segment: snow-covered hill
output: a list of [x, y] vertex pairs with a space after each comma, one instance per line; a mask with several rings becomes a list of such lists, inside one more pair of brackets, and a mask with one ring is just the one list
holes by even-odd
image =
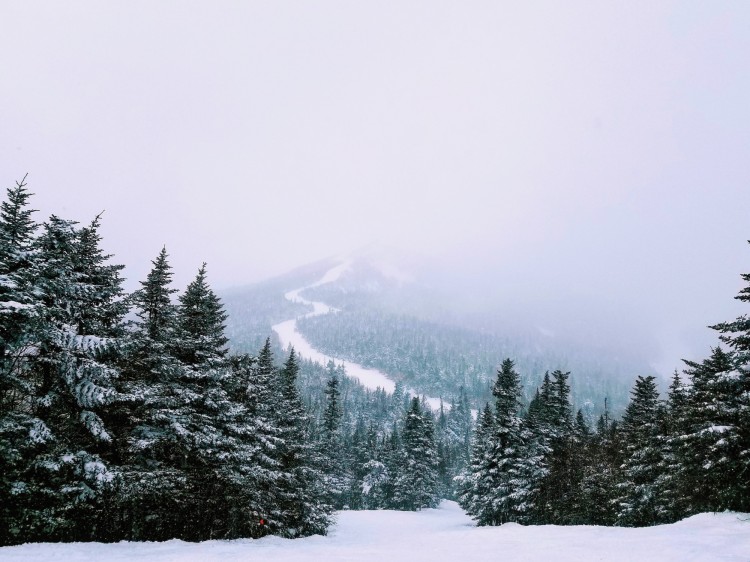
[[0, 562], [89, 562], [93, 561], [132, 562], [170, 561], [199, 562], [263, 561], [286, 562], [318, 561], [437, 562], [534, 561], [691, 562], [729, 561], [746, 562], [750, 559], [750, 516], [735, 513], [701, 514], [671, 525], [635, 529], [582, 526], [523, 526], [512, 524], [491, 528], [476, 528], [455, 503], [446, 501], [439, 508], [415, 512], [378, 511], [340, 512], [338, 522], [327, 537], [318, 536], [293, 540], [268, 537], [258, 540], [212, 541], [196, 544], [173, 540], [164, 543], [70, 544], [32, 544], [0, 548]]

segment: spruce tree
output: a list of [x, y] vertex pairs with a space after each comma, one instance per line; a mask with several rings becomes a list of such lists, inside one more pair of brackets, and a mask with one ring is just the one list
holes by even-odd
[[177, 290], [171, 287], [172, 273], [166, 249], [162, 248], [141, 286], [130, 298], [138, 322], [129, 330], [119, 390], [128, 400], [113, 414], [126, 429], [117, 444], [122, 460], [122, 487], [120, 495], [129, 533], [125, 538], [136, 540], [164, 540], [182, 535], [186, 529], [185, 512], [187, 477], [185, 471], [186, 453], [180, 445], [189, 433], [181, 424], [174, 423], [173, 410], [184, 405], [185, 398], [178, 383], [182, 369], [174, 354], [177, 347], [176, 307], [171, 298]]
[[398, 472], [394, 480], [393, 491], [393, 504], [396, 508], [404, 510], [417, 510], [428, 507], [437, 507], [439, 500], [438, 457], [434, 437], [434, 425], [430, 411], [423, 411], [418, 397], [412, 397], [411, 406], [405, 417], [402, 435], [402, 456]]
[[321, 439], [319, 443], [319, 452], [322, 469], [326, 476], [326, 488], [329, 495], [327, 501], [337, 509], [343, 509], [346, 505], [346, 496], [351, 484], [351, 479], [343, 445], [344, 441], [342, 432], [341, 421], [343, 416], [339, 387], [340, 382], [337, 371], [333, 363], [329, 361], [328, 370], [329, 377], [326, 384], [325, 395], [325, 408], [323, 413]]
[[631, 400], [627, 407], [623, 418], [622, 429], [625, 443], [624, 460], [619, 488], [617, 523], [624, 526], [646, 526], [664, 522], [665, 518], [660, 509], [661, 500], [658, 485], [662, 447], [662, 435], [660, 430], [661, 414], [659, 400], [654, 376], [639, 376], [631, 393]]
[[589, 453], [582, 467], [582, 475], [578, 497], [578, 507], [577, 512], [586, 524], [603, 525], [615, 525], [617, 509], [616, 500], [620, 493], [616, 485], [620, 482], [619, 468], [622, 463], [622, 454], [615, 424], [610, 419], [607, 402], [605, 398], [604, 411], [598, 421], [595, 434], [590, 438]]
[[30, 495], [26, 469], [30, 461], [52, 438], [50, 430], [34, 413], [36, 383], [31, 366], [38, 339], [37, 318], [41, 314], [39, 298], [35, 289], [36, 253], [33, 247], [33, 236], [38, 226], [31, 218], [34, 210], [29, 208], [28, 201], [31, 194], [26, 190], [25, 178], [6, 192], [7, 199], [0, 204], [0, 545], [12, 544], [22, 539], [24, 508]]
[[685, 361], [688, 366], [686, 373], [692, 383], [685, 401], [685, 412], [681, 426], [683, 434], [679, 436], [685, 473], [685, 484], [687, 489], [692, 491], [691, 512], [714, 511], [729, 509], [741, 509], [747, 502], [745, 492], [748, 486], [748, 465], [743, 456], [743, 430], [740, 404], [743, 398], [740, 388], [740, 380], [734, 368], [734, 357], [717, 346], [709, 358], [700, 363]]
[[23, 497], [16, 498], [24, 504], [25, 514], [22, 524], [28, 533], [50, 540], [58, 540], [62, 537], [84, 539], [105, 536], [107, 521], [104, 507], [117, 473], [103, 460], [111, 448], [112, 434], [102, 419], [104, 411], [120, 398], [114, 387], [119, 374], [114, 364], [124, 309], [120, 300], [121, 291], [120, 266], [104, 266], [108, 258], [99, 251], [98, 220], [85, 229], [78, 229], [75, 222], [61, 219], [53, 215], [44, 225], [41, 235], [34, 241], [33, 290], [38, 300], [35, 304], [35, 353], [27, 357], [25, 378], [30, 397], [28, 410], [37, 420], [35, 434], [45, 437], [25, 462], [27, 474]]
[[688, 428], [687, 393], [679, 374], [676, 370], [669, 388], [667, 401], [663, 413], [661, 432], [662, 436], [662, 449], [656, 486], [659, 492], [658, 510], [662, 519], [669, 522], [677, 520], [691, 512], [691, 502], [689, 498], [695, 493], [693, 489], [688, 488], [688, 472], [684, 462], [687, 451], [685, 446], [689, 446], [684, 437]]
[[540, 496], [537, 508], [537, 516], [544, 522], [567, 523], [566, 515], [571, 505], [575, 503], [574, 496], [582, 476], [575, 464], [578, 460], [573, 452], [576, 446], [573, 428], [572, 409], [570, 403], [570, 387], [568, 383], [569, 373], [557, 370], [552, 373], [552, 380], [546, 375], [541, 394], [542, 408], [542, 421], [537, 436], [548, 471], [540, 490]]
[[493, 394], [496, 400], [494, 430], [489, 440], [490, 472], [496, 474], [496, 480], [486, 499], [492, 515], [487, 524], [497, 525], [511, 521], [518, 521], [528, 515], [532, 503], [530, 497], [534, 483], [529, 480], [528, 467], [524, 462], [526, 454], [526, 442], [519, 413], [521, 392], [519, 375], [515, 370], [514, 362], [507, 358], [502, 364], [493, 387]]
[[490, 525], [494, 523], [494, 511], [487, 499], [496, 485], [496, 467], [492, 452], [492, 438], [494, 434], [495, 418], [488, 403], [478, 417], [472, 442], [471, 456], [469, 465], [459, 478], [459, 492], [458, 501], [462, 508], [480, 525]]
[[[729, 508], [742, 511], [750, 511], [750, 315], [744, 314], [731, 321], [718, 324], [712, 327], [721, 333], [720, 340], [730, 348], [733, 371], [722, 373], [720, 386], [722, 394], [723, 408], [731, 411], [731, 425], [734, 429], [727, 436], [727, 441], [732, 441], [731, 447], [734, 451], [730, 469], [731, 477], [730, 489], [725, 493], [723, 501]], [[735, 298], [745, 304], [750, 303], [750, 272], [741, 276], [746, 285]]]
[[179, 304], [177, 312], [177, 333], [179, 340], [177, 356], [183, 364], [194, 366], [209, 364], [218, 366], [227, 354], [226, 345], [229, 339], [224, 336], [224, 323], [227, 317], [220, 300], [210, 288], [206, 280], [206, 264], [204, 263], [199, 270], [195, 280], [190, 283], [185, 291], [179, 298]]
[[294, 348], [280, 372], [281, 399], [278, 418], [282, 443], [280, 447], [280, 470], [284, 476], [280, 479], [278, 496], [280, 501], [284, 530], [282, 534], [292, 537], [314, 534], [324, 534], [331, 521], [331, 506], [325, 503], [322, 486], [323, 476], [314, 463], [314, 453], [311, 447], [307, 430], [309, 420], [297, 387], [299, 369]]

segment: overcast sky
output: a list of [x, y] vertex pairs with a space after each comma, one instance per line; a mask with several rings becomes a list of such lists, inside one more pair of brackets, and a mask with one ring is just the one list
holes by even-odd
[[739, 310], [732, 298], [741, 286], [740, 273], [750, 271], [750, 39], [750, 2], [526, 2], [418, 1], [336, 2], [154, 2], [42, 2], [0, 0], [0, 182], [7, 187], [27, 173], [41, 219], [52, 213], [86, 222], [103, 209], [104, 244], [126, 268], [131, 285], [144, 277], [161, 246], [167, 244], [179, 285], [185, 285], [205, 259], [211, 281], [219, 288], [257, 280], [301, 264], [376, 241], [444, 257], [447, 270], [465, 272], [464, 279], [502, 279], [501, 289], [564, 298], [583, 295], [641, 313], [640, 319], [668, 332], [721, 320]]

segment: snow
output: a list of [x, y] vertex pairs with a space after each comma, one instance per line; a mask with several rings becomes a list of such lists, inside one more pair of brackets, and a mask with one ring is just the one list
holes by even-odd
[[[331, 361], [338, 365], [343, 365], [348, 376], [359, 380], [362, 385], [372, 390], [381, 388], [390, 393], [395, 390], [395, 382], [379, 369], [368, 368], [360, 364], [327, 355], [314, 348], [302, 334], [297, 330], [297, 319], [327, 314], [338, 310], [320, 301], [310, 301], [299, 294], [307, 289], [334, 282], [339, 279], [343, 273], [351, 268], [351, 261], [345, 260], [326, 272], [321, 279], [314, 283], [288, 292], [284, 295], [286, 299], [296, 303], [312, 306], [313, 310], [300, 317], [284, 321], [273, 326], [273, 330], [278, 335], [282, 348], [286, 349], [290, 346], [294, 347], [296, 353], [300, 356], [323, 365]], [[434, 410], [439, 409], [441, 402], [439, 398], [423, 396], [426, 402]], [[410, 394], [420, 395], [412, 390], [407, 390]]]
[[635, 529], [614, 527], [574, 526], [522, 526], [510, 523], [499, 527], [474, 527], [469, 519], [454, 502], [444, 501], [439, 508], [413, 512], [381, 511], [347, 511], [338, 513], [338, 522], [327, 537], [317, 536], [294, 540], [269, 537], [257, 540], [211, 541], [194, 544], [176, 540], [159, 543], [103, 543], [31, 544], [0, 548], [0, 562], [38, 562], [52, 560], [59, 562], [88, 562], [92, 560], [116, 562], [164, 562], [168, 561], [201, 562], [261, 561], [288, 562], [318, 561], [397, 562], [433, 562], [442, 561], [483, 562], [492, 560], [533, 562], [538, 561], [684, 562], [699, 561], [747, 562], [750, 557], [750, 516], [736, 513], [701, 514], [671, 525]]

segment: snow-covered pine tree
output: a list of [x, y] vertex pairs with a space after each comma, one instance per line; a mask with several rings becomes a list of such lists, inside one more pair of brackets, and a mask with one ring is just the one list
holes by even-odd
[[332, 507], [324, 502], [323, 475], [314, 463], [314, 452], [309, 440], [308, 428], [309, 420], [297, 387], [299, 368], [294, 349], [292, 349], [286, 362], [280, 372], [281, 402], [278, 412], [278, 420], [282, 442], [280, 446], [280, 470], [283, 475], [278, 484], [278, 497], [281, 504], [281, 517], [284, 529], [281, 534], [292, 537], [314, 534], [325, 534], [331, 522]]
[[670, 385], [667, 399], [662, 408], [660, 421], [661, 451], [657, 480], [655, 486], [657, 493], [657, 509], [660, 519], [666, 522], [673, 522], [687, 515], [690, 510], [690, 497], [693, 492], [686, 487], [686, 478], [687, 474], [683, 463], [685, 442], [683, 438], [686, 427], [687, 394], [679, 373], [675, 371]]
[[126, 419], [128, 427], [122, 489], [122, 508], [129, 520], [130, 538], [156, 540], [178, 537], [189, 540], [200, 540], [230, 535], [227, 499], [231, 496], [229, 489], [240, 481], [236, 459], [241, 456], [242, 441], [232, 429], [238, 415], [238, 405], [232, 400], [227, 381], [231, 374], [226, 354], [223, 322], [226, 316], [219, 300], [207, 284], [205, 264], [179, 299], [179, 305], [172, 304], [171, 269], [168, 263], [166, 250], [162, 249], [146, 279], [133, 298], [141, 322], [131, 332], [122, 386], [129, 403], [119, 414]]
[[543, 449], [544, 462], [548, 467], [548, 472], [541, 487], [537, 513], [539, 517], [538, 521], [561, 524], [570, 522], [567, 516], [571, 507], [576, 501], [574, 497], [582, 476], [581, 471], [575, 465], [577, 458], [574, 453], [575, 445], [573, 426], [572, 409], [570, 403], [570, 387], [568, 383], [569, 373], [555, 369], [550, 382], [546, 375], [541, 394], [542, 412], [539, 436], [540, 448]]
[[23, 512], [30, 491], [25, 474], [28, 462], [51, 438], [51, 432], [33, 412], [35, 393], [34, 377], [30, 367], [38, 340], [37, 329], [38, 297], [34, 289], [35, 253], [33, 247], [34, 233], [39, 226], [31, 219], [34, 210], [29, 208], [28, 201], [31, 196], [26, 187], [25, 178], [7, 191], [6, 198], [0, 205], [0, 545], [12, 544], [21, 540]]
[[660, 491], [658, 486], [663, 438], [661, 431], [662, 413], [654, 376], [645, 377], [639, 376], [631, 393], [631, 400], [627, 407], [623, 417], [622, 428], [624, 440], [624, 459], [619, 486], [617, 524], [624, 526], [647, 526], [664, 522], [665, 518], [659, 507], [661, 502]]
[[605, 399], [604, 410], [598, 421], [595, 434], [590, 438], [587, 457], [583, 466], [582, 475], [578, 496], [577, 513], [587, 524], [602, 525], [614, 525], [616, 518], [616, 499], [618, 495], [619, 468], [622, 463], [622, 454], [617, 433], [616, 425], [611, 420]]
[[181, 430], [175, 437], [183, 454], [182, 469], [186, 477], [187, 504], [190, 508], [186, 520], [186, 536], [192, 540], [223, 537], [229, 534], [227, 519], [227, 474], [234, 476], [237, 469], [233, 460], [238, 453], [238, 443], [227, 429], [227, 423], [236, 413], [237, 405], [232, 402], [224, 381], [231, 375], [225, 358], [227, 339], [224, 335], [225, 314], [221, 302], [206, 282], [206, 268], [204, 263], [193, 280], [179, 297], [176, 318], [176, 332], [178, 347], [174, 353], [181, 366], [175, 373], [177, 377], [170, 381], [174, 399], [170, 414], [172, 426]]
[[489, 404], [487, 404], [478, 417], [472, 442], [471, 456], [469, 466], [458, 476], [458, 501], [462, 508], [480, 525], [494, 525], [494, 511], [488, 499], [496, 484], [497, 471], [495, 462], [492, 452], [495, 419]]
[[[747, 376], [750, 372], [750, 315], [744, 314], [732, 321], [720, 323], [711, 327], [720, 332], [720, 340], [727, 345], [733, 352], [733, 365], [737, 369], [744, 375], [742, 382], [748, 384]], [[750, 273], [740, 275], [747, 285], [734, 298], [744, 303], [750, 303]], [[747, 386], [742, 389], [747, 392]]]
[[184, 469], [185, 454], [179, 446], [184, 434], [182, 427], [173, 423], [172, 409], [182, 403], [183, 399], [174, 381], [179, 380], [181, 367], [174, 354], [178, 346], [176, 317], [178, 308], [172, 301], [172, 295], [178, 291], [171, 287], [172, 273], [166, 248], [162, 248], [141, 286], [131, 297], [130, 301], [138, 321], [128, 333], [119, 388], [127, 400], [112, 413], [126, 429], [118, 443], [122, 467], [122, 480], [119, 496], [128, 534], [124, 538], [135, 540], [165, 540], [179, 536], [185, 531], [185, 493], [187, 481]]
[[393, 501], [394, 507], [404, 510], [417, 510], [427, 507], [437, 507], [439, 500], [438, 457], [434, 437], [434, 424], [431, 413], [423, 410], [418, 397], [412, 397], [411, 406], [405, 417], [402, 435], [402, 456], [398, 472], [394, 478]]
[[587, 524], [586, 503], [583, 482], [586, 472], [586, 468], [592, 455], [594, 443], [591, 431], [585, 419], [583, 412], [580, 408], [576, 414], [571, 434], [568, 441], [569, 459], [569, 482], [570, 488], [565, 495], [569, 504], [565, 508], [560, 522], [568, 524]]
[[269, 337], [255, 360], [240, 366], [240, 380], [244, 381], [247, 388], [243, 405], [246, 411], [245, 427], [240, 429], [245, 438], [240, 467], [248, 473], [242, 489], [237, 491], [238, 496], [230, 508], [233, 512], [232, 519], [240, 526], [232, 535], [258, 537], [267, 534], [284, 534], [287, 530], [285, 521], [284, 504], [280, 497], [285, 478], [282, 468], [282, 453], [285, 446], [282, 429], [279, 425], [278, 418], [282, 402], [282, 393]]
[[123, 312], [120, 266], [105, 266], [109, 258], [99, 250], [98, 219], [84, 229], [78, 229], [75, 222], [64, 220], [52, 215], [35, 242], [34, 290], [39, 299], [36, 304], [37, 340], [34, 354], [28, 357], [32, 396], [31, 411], [41, 422], [39, 429], [49, 437], [27, 465], [31, 477], [26, 488], [30, 492], [24, 524], [28, 534], [50, 540], [108, 538], [107, 517], [102, 513], [115, 475], [101, 458], [111, 448], [112, 434], [102, 421], [102, 414], [118, 397], [114, 384], [119, 374], [113, 363], [119, 343]]
[[741, 492], [748, 487], [748, 466], [743, 457], [743, 430], [740, 415], [742, 395], [733, 356], [716, 346], [709, 358], [700, 363], [685, 361], [689, 368], [685, 371], [692, 383], [686, 398], [684, 421], [681, 429], [684, 433], [679, 438], [682, 443], [682, 463], [685, 470], [685, 488], [691, 491], [692, 503], [690, 512], [717, 511], [727, 509], [740, 509], [747, 501]]
[[[711, 327], [721, 333], [720, 339], [730, 348], [732, 356], [733, 371], [722, 375], [724, 384], [733, 388], [734, 395], [725, 406], [731, 409], [736, 431], [736, 457], [732, 460], [733, 483], [729, 492], [731, 498], [725, 496], [729, 508], [741, 511], [750, 511], [750, 315], [744, 314], [732, 321], [719, 324]], [[746, 304], [750, 303], [750, 273], [742, 274], [742, 278], [746, 285], [735, 298]]]
[[333, 505], [337, 510], [346, 507], [346, 496], [351, 484], [351, 478], [343, 444], [343, 439], [341, 423], [343, 413], [341, 403], [338, 372], [333, 362], [328, 362], [328, 379], [326, 384], [325, 395], [326, 399], [319, 445], [319, 457], [322, 470], [326, 476], [325, 487], [328, 494], [327, 502]]
[[179, 296], [179, 304], [177, 314], [177, 337], [179, 341], [179, 346], [176, 351], [177, 358], [184, 364], [191, 366], [199, 365], [203, 367], [210, 366], [221, 367], [227, 352], [226, 345], [229, 339], [224, 335], [225, 323], [227, 317], [220, 300], [209, 286], [206, 280], [206, 264], [203, 263], [196, 277], [188, 286], [183, 294]]
[[492, 392], [496, 399], [494, 431], [489, 439], [491, 463], [490, 470], [496, 470], [497, 476], [494, 488], [490, 490], [487, 498], [492, 514], [489, 524], [496, 525], [511, 521], [516, 521], [526, 516], [530, 508], [529, 497], [533, 483], [526, 480], [527, 471], [523, 461], [527, 453], [521, 419], [519, 414], [521, 390], [519, 376], [511, 359], [505, 359], [501, 365]]
[[462, 473], [469, 463], [471, 452], [472, 424], [473, 425], [471, 410], [465, 389], [461, 386], [458, 397], [453, 400], [450, 410], [443, 415], [444, 421], [441, 440], [443, 452], [445, 480], [443, 485], [445, 497], [450, 498], [455, 497], [456, 487], [453, 481], [454, 476]]

